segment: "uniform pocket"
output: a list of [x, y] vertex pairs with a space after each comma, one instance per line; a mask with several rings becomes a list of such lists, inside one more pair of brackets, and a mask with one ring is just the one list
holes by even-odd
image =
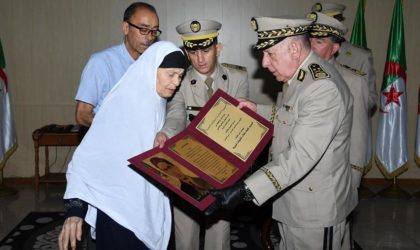
[[295, 115], [292, 108], [284, 108], [285, 104], [277, 113], [274, 121], [275, 129], [273, 141], [273, 159], [275, 159], [278, 154], [284, 150], [289, 147], [289, 139], [291, 135], [296, 119]]

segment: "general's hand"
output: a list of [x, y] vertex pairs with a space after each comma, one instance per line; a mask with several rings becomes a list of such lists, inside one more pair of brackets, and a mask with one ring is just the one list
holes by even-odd
[[257, 107], [256, 103], [250, 101], [242, 98], [238, 98], [237, 100], [239, 101], [238, 108], [240, 108], [240, 109], [244, 107], [246, 107], [250, 109], [255, 112], [257, 111]]
[[165, 143], [168, 139], [168, 137], [165, 133], [161, 132], [158, 132], [155, 137], [154, 143], [154, 147], [156, 147], [163, 148], [163, 147]]
[[64, 223], [58, 239], [58, 243], [59, 247], [60, 250], [67, 250], [70, 242], [71, 249], [76, 249], [76, 240], [81, 242], [82, 236], [82, 231], [83, 219], [79, 217], [74, 216], [66, 219]]
[[239, 182], [232, 186], [224, 189], [216, 190], [212, 190], [208, 191], [217, 199], [210, 207], [205, 210], [205, 215], [211, 215], [215, 211], [223, 207], [224, 208], [232, 209], [242, 202], [252, 200], [251, 197], [246, 196], [247, 191], [243, 182]]

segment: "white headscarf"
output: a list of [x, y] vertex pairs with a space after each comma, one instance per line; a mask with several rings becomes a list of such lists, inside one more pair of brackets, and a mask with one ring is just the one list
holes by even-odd
[[95, 116], [92, 125], [74, 154], [66, 175], [67, 179], [67, 186], [64, 199], [77, 198], [89, 203], [89, 209], [85, 219], [94, 228], [96, 224], [96, 208], [102, 211], [121, 225], [135, 233], [137, 237], [151, 249], [167, 249], [171, 228], [171, 212], [168, 199], [162, 192], [129, 167], [127, 159], [152, 148], [155, 135], [164, 124], [166, 100], [158, 95], [156, 91], [156, 80], [157, 70], [166, 54], [181, 50], [169, 42], [157, 42], [145, 51], [128, 69], [124, 75], [105, 98], [101, 107]]

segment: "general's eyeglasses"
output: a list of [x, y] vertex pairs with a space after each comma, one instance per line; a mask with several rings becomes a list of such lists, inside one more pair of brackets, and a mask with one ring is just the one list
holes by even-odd
[[140, 27], [128, 21], [126, 21], [129, 25], [139, 30], [140, 32], [140, 34], [145, 35], [152, 34], [152, 36], [157, 37], [161, 35], [162, 31], [158, 29], [151, 29], [144, 27]]

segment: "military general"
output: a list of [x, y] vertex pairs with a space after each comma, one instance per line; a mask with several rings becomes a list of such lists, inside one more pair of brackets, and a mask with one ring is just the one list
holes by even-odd
[[[353, 45], [347, 41], [342, 41], [336, 60], [339, 64], [347, 65], [352, 68], [364, 73], [367, 80], [369, 91], [369, 100], [368, 104], [369, 112], [369, 118], [368, 148], [366, 152], [366, 159], [364, 172], [368, 171], [371, 166], [372, 150], [372, 123], [371, 119], [377, 108], [378, 98], [378, 94], [376, 86], [376, 73], [374, 67], [374, 62], [372, 53], [370, 49]], [[346, 8], [346, 5], [330, 2], [321, 2], [313, 4], [312, 11], [320, 12], [336, 19], [341, 22], [345, 20], [344, 13], [343, 13]]]
[[251, 200], [259, 206], [273, 197], [273, 218], [277, 223], [281, 236], [280, 249], [350, 249], [350, 243], [347, 236], [349, 229], [346, 218], [357, 204], [357, 195], [352, 189], [349, 161], [350, 137], [352, 121], [353, 102], [351, 94], [345, 82], [333, 65], [324, 60], [311, 51], [308, 32], [311, 20], [287, 17], [278, 18], [268, 17], [258, 17], [251, 20], [252, 26], [257, 33], [258, 39], [255, 49], [263, 52], [262, 66], [270, 71], [279, 82], [285, 82], [288, 86], [281, 107], [256, 104], [246, 100], [238, 104], [240, 108], [247, 107], [257, 112], [274, 123], [274, 136], [272, 144], [272, 160], [243, 181], [225, 189], [211, 191], [218, 200], [205, 213], [210, 214], [219, 207], [232, 207], [245, 200]]
[[345, 41], [344, 35], [348, 32], [346, 26], [334, 18], [319, 12], [315, 12], [309, 15], [315, 21], [311, 27], [310, 34], [311, 47], [319, 56], [333, 64], [339, 72], [347, 84], [354, 99], [353, 114], [350, 149], [350, 161], [353, 175], [352, 182], [356, 193], [360, 183], [366, 161], [366, 156], [368, 141], [369, 117], [369, 90], [367, 80], [364, 73], [347, 65], [338, 63], [335, 58], [343, 41]]

